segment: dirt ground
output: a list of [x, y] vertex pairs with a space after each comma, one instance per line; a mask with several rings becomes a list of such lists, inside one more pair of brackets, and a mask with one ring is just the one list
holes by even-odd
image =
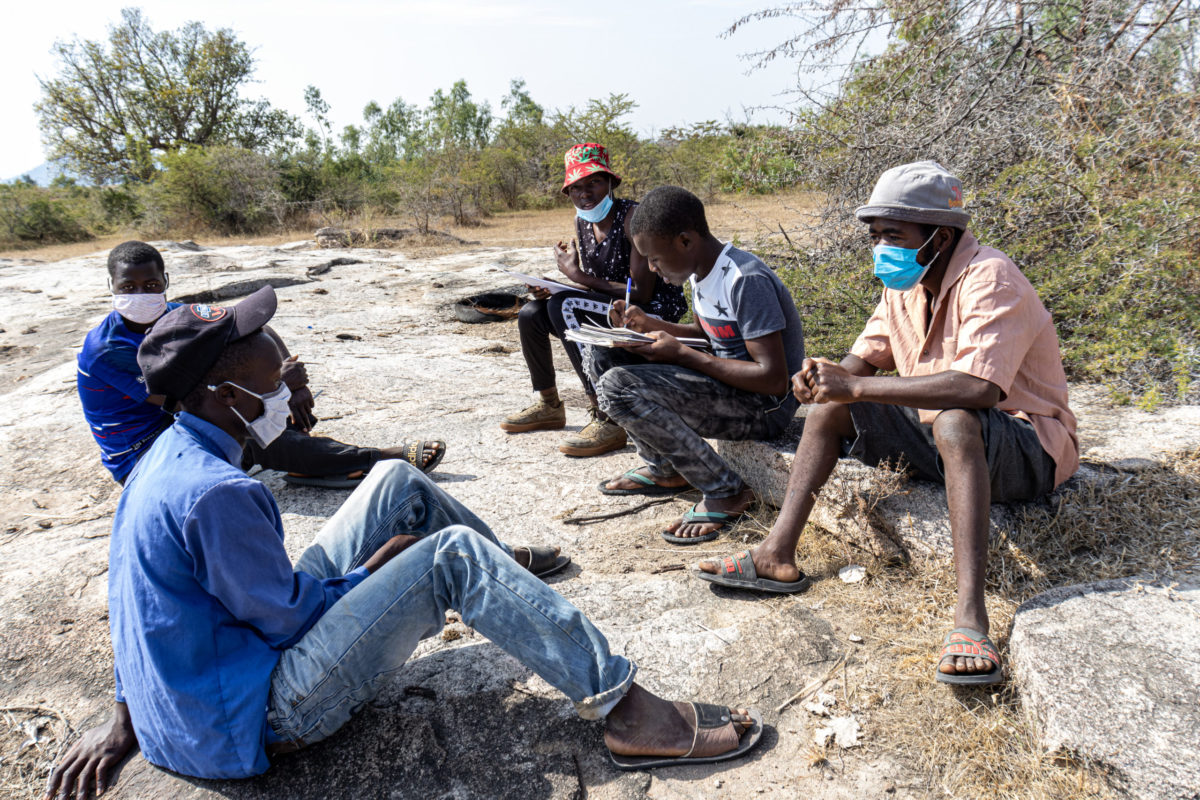
[[[478, 226], [462, 227], [453, 225], [450, 219], [431, 226], [470, 243], [466, 245], [449, 245], [441, 241], [409, 242], [402, 249], [411, 255], [438, 255], [479, 247], [534, 247], [552, 244], [574, 234], [570, 209], [560, 208], [546, 211], [501, 212], [484, 218]], [[804, 234], [799, 228], [800, 211], [811, 204], [811, 194], [799, 192], [784, 192], [771, 195], [724, 195], [706, 205], [710, 226], [719, 237], [726, 239], [782, 238], [781, 227], [794, 237]], [[83, 242], [17, 250], [0, 251], [0, 258], [53, 262], [108, 250], [120, 242], [133, 238], [203, 241], [207, 246], [250, 245], [275, 245], [311, 236], [314, 231], [307, 228], [255, 236], [216, 236], [204, 231], [174, 231], [169, 234], [128, 231]], [[328, 222], [349, 227], [411, 227], [411, 221], [402, 217], [373, 217], [368, 220], [352, 219]]]

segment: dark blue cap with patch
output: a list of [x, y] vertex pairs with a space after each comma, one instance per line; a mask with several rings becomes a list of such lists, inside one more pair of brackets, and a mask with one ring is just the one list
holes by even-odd
[[277, 300], [273, 288], [267, 284], [234, 306], [226, 307], [197, 303], [179, 307], [160, 317], [154, 324], [139, 347], [137, 358], [149, 393], [165, 396], [164, 408], [169, 411], [199, 383], [229, 345], [259, 330], [271, 319], [277, 308]]

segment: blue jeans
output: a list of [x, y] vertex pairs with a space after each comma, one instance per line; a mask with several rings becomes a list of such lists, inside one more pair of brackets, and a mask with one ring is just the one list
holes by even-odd
[[382, 544], [396, 534], [410, 534], [420, 539], [337, 601], [299, 642], [284, 651], [272, 675], [268, 709], [269, 741], [307, 745], [333, 734], [399, 670], [422, 638], [437, 634], [444, 627], [446, 611], [453, 609], [471, 626], [570, 698], [583, 718], [601, 718], [626, 694], [637, 668], [625, 658], [611, 654], [606, 639], [580, 611], [512, 559], [511, 549], [499, 543], [489, 528], [468, 509], [405, 461], [380, 461], [297, 561], [296, 568], [321, 578], [340, 576], [363, 564]]

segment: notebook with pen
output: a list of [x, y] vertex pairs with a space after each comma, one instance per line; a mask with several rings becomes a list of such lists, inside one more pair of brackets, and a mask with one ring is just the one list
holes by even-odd
[[[585, 323], [578, 328], [566, 330], [566, 338], [579, 343], [608, 347], [643, 344], [654, 341], [653, 337], [625, 328], [608, 328]], [[710, 347], [706, 338], [684, 337], [675, 337], [684, 345], [699, 349]]]

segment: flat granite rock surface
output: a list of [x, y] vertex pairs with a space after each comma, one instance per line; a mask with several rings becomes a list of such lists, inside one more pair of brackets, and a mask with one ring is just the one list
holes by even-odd
[[[882, 753], [849, 766], [835, 783], [806, 765], [813, 723], [799, 704], [774, 710], [830, 667], [849, 647], [804, 596], [763, 601], [718, 590], [688, 574], [697, 551], [666, 546], [656, 531], [688, 506], [683, 499], [589, 526], [566, 525], [563, 518], [633, 507], [638, 502], [601, 496], [596, 484], [637, 464], [633, 447], [592, 459], [569, 459], [556, 451], [560, 437], [588, 422], [583, 395], [561, 351], [555, 356], [568, 415], [567, 431], [508, 436], [497, 427], [501, 417], [529, 403], [530, 388], [514, 322], [468, 325], [454, 319], [450, 306], [462, 297], [513, 285], [504, 268], [543, 273], [555, 269], [548, 248], [479, 250], [415, 260], [394, 251], [356, 248], [331, 252], [290, 245], [208, 248], [192, 243], [163, 243], [173, 294], [228, 304], [267, 281], [278, 287], [279, 308], [272, 325], [308, 366], [321, 434], [362, 445], [393, 446], [410, 437], [445, 439], [449, 450], [433, 479], [486, 519], [506, 542], [557, 544], [573, 557], [572, 567], [552, 579], [555, 588], [592, 615], [615, 649], [636, 659], [643, 684], [671, 698], [745, 703], [762, 710], [768, 726], [757, 752], [735, 764], [682, 767], [650, 773], [623, 773], [608, 764], [600, 723], [578, 720], [570, 702], [495, 646], [457, 622], [424, 643], [380, 695], [335, 736], [300, 753], [281, 757], [266, 775], [246, 781], [211, 782], [176, 777], [133, 755], [106, 797], [123, 798], [626, 798], [882, 797], [893, 785], [920, 782]], [[104, 471], [76, 398], [74, 356], [84, 336], [110, 309], [103, 252], [50, 265], [0, 259], [0, 591], [0, 691], [13, 725], [43, 719], [42, 736], [65, 720], [77, 732], [108, 718], [113, 686], [106, 603], [108, 535], [120, 489]], [[275, 472], [256, 472], [278, 499], [292, 557], [302, 551], [349, 492], [290, 486]], [[33, 797], [38, 786], [0, 788], [0, 796]], [[13, 751], [0, 757], [29, 757], [16, 736]], [[888, 797], [919, 797], [902, 788]]]
[[[511, 436], [499, 431], [498, 420], [529, 403], [529, 381], [513, 322], [469, 325], [456, 321], [450, 307], [461, 297], [513, 286], [506, 268], [533, 274], [554, 271], [549, 248], [484, 248], [420, 259], [383, 249], [318, 250], [310, 243], [210, 248], [191, 242], [161, 242], [175, 296], [227, 304], [269, 282], [281, 301], [272, 325], [305, 363], [317, 398], [318, 433], [361, 445], [394, 446], [411, 437], [445, 439], [449, 450], [433, 479], [481, 515], [510, 544], [556, 544], [573, 557], [572, 567], [552, 579], [555, 588], [593, 617], [616, 651], [634, 658], [644, 685], [671, 698], [734, 702], [760, 708], [768, 725], [759, 749], [737, 763], [621, 773], [606, 760], [601, 723], [579, 720], [567, 700], [497, 647], [456, 621], [420, 646], [411, 660], [342, 731], [300, 753], [280, 757], [266, 775], [243, 781], [200, 781], [171, 775], [134, 754], [107, 795], [116, 798], [632, 798], [926, 798], [930, 789], [912, 763], [870, 744], [832, 770], [811, 769], [816, 718], [790, 699], [837, 663], [861, 637], [843, 640], [837, 611], [804, 595], [770, 598], [729, 592], [693, 578], [689, 567], [698, 557], [728, 550], [729, 540], [690, 548], [670, 548], [657, 533], [695, 500], [692, 496], [637, 510], [642, 500], [599, 495], [595, 485], [638, 464], [633, 447], [593, 459], [567, 459], [556, 450], [560, 437], [589, 421], [582, 392], [560, 351], [556, 356], [568, 430]], [[0, 664], [0, 694], [12, 749], [0, 752], [1, 767], [53, 758], [66, 723], [76, 733], [108, 718], [113, 684], [106, 601], [108, 534], [120, 490], [103, 469], [76, 398], [74, 356], [84, 336], [110, 309], [104, 252], [51, 264], [0, 258]], [[1054, 733], [1077, 715], [1061, 698], [1147, 693], [1158, 723], [1126, 739], [1150, 760], [1161, 742], [1187, 736], [1194, 754], [1196, 691], [1195, 625], [1195, 589], [1103, 589], [1029, 606], [1012, 637], [1016, 671], [1055, 743], [1102, 755], [1134, 781], [1187, 782], [1197, 773], [1169, 764], [1138, 774], [1133, 756]], [[925, 530], [928, 550], [945, 551], [944, 498], [932, 487], [917, 507], [907, 498], [861, 499], [873, 479], [869, 470], [844, 473], [841, 505], [826, 503], [820, 524], [862, 538], [884, 559], [911, 548], [911, 530]], [[1108, 411], [1097, 432], [1084, 394], [1080, 410], [1085, 456], [1100, 461], [1150, 459], [1200, 440], [1196, 409], [1169, 409], [1141, 420], [1140, 412]], [[282, 508], [289, 554], [297, 557], [349, 493], [291, 486], [276, 472], [258, 472]], [[768, 500], [786, 478], [794, 444], [722, 446], [722, 450]], [[1089, 670], [1051, 667], [1059, 617], [1069, 610], [1096, 651], [1070, 650]], [[1111, 616], [1112, 631], [1097, 632], [1076, 599], [1117, 599], [1129, 608]], [[38, 781], [0, 786], [1, 797], [34, 797]], [[573, 518], [625, 510], [630, 514], [584, 526], [568, 524]], [[1093, 726], [1115, 728], [1132, 718], [1115, 705], [1113, 720]], [[857, 717], [869, 732], [872, 712], [862, 708]]]

